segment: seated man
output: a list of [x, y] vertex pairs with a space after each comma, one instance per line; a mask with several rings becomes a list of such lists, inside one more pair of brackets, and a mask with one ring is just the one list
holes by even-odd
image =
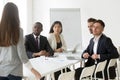
[[[108, 60], [107, 65], [106, 65], [104, 73], [105, 73], [105, 77], [106, 79], [104, 80], [108, 80], [107, 77], [107, 66], [109, 62], [110, 59], [114, 58], [118, 58], [119, 56], [117, 50], [113, 44], [110, 38], [106, 36], [102, 33], [104, 30], [105, 25], [103, 21], [101, 20], [95, 20], [97, 21], [93, 24], [92, 33], [94, 36], [90, 41], [90, 42], [87, 48], [83, 53], [82, 56], [83, 58], [88, 59], [85, 65], [87, 68], [87, 66], [91, 66], [105, 60]], [[115, 70], [115, 68], [113, 67], [109, 70], [110, 72], [110, 78], [113, 79], [116, 77]], [[82, 70], [82, 68], [78, 68], [77, 70], [76, 68], [75, 79], [75, 80], [79, 80], [80, 74]], [[97, 77], [102, 77], [102, 75], [103, 74], [99, 73], [98, 72]]]
[[54, 52], [50, 46], [48, 42], [47, 38], [41, 35], [40, 34], [43, 29], [43, 27], [41, 23], [40, 22], [36, 22], [34, 26], [33, 27], [33, 33], [30, 34], [25, 36], [25, 46], [28, 58], [30, 59], [31, 58], [38, 57], [43, 55], [47, 56], [51, 56], [55, 53]]
[[88, 28], [91, 35], [92, 33], [92, 29], [93, 25], [96, 20], [95, 18], [90, 18], [87, 20], [88, 26]]

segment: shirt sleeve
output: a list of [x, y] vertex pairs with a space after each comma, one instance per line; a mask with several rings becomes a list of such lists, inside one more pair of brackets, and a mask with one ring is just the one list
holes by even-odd
[[61, 33], [60, 37], [61, 35], [62, 46], [62, 50], [63, 48], [65, 52], [67, 50], [66, 41], [65, 42], [64, 37]]
[[24, 64], [28, 62], [29, 60], [26, 53], [25, 48], [23, 35], [23, 30], [21, 28], [20, 31], [19, 41], [17, 45], [17, 47], [18, 55], [22, 63], [24, 63]]
[[28, 62], [24, 64], [30, 71], [32, 68], [32, 66], [29, 60]]

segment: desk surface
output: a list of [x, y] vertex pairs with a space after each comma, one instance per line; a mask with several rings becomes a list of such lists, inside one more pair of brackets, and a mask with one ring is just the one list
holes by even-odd
[[[46, 76], [47, 75], [55, 72], [64, 68], [68, 66], [73, 65], [76, 63], [80, 62], [81, 58], [79, 57], [81, 57], [80, 53], [73, 53], [75, 54], [69, 53], [55, 53], [55, 56], [53, 57], [46, 57], [42, 56], [37, 58], [30, 59], [30, 61], [33, 67], [40, 72], [42, 76]], [[29, 79], [30, 80], [34, 80], [34, 75], [27, 69], [25, 68], [27, 67], [23, 67], [23, 73], [25, 77], [26, 75]], [[71, 56], [76, 58], [78, 59], [72, 60], [68, 60], [67, 57], [71, 57]]]

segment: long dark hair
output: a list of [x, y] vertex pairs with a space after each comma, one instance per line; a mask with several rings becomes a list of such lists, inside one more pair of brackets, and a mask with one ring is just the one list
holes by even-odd
[[20, 29], [20, 24], [18, 10], [17, 6], [13, 3], [12, 2], [8, 2], [4, 7], [1, 20], [0, 25], [0, 46], [5, 46], [6, 47], [12, 45], [16, 45], [17, 44], [19, 40], [19, 36], [20, 32], [19, 33]]
[[53, 33], [54, 31], [53, 30], [53, 26], [54, 28], [55, 24], [59, 24], [61, 27], [61, 32], [60, 32], [61, 34], [63, 30], [62, 27], [62, 23], [59, 21], [55, 21], [52, 25], [50, 29], [49, 33]]

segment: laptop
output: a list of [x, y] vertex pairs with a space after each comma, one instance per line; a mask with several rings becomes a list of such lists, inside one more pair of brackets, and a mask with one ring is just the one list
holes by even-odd
[[73, 49], [72, 53], [76, 53], [77, 49], [80, 45], [81, 44], [79, 44], [75, 45], [75, 47]]

